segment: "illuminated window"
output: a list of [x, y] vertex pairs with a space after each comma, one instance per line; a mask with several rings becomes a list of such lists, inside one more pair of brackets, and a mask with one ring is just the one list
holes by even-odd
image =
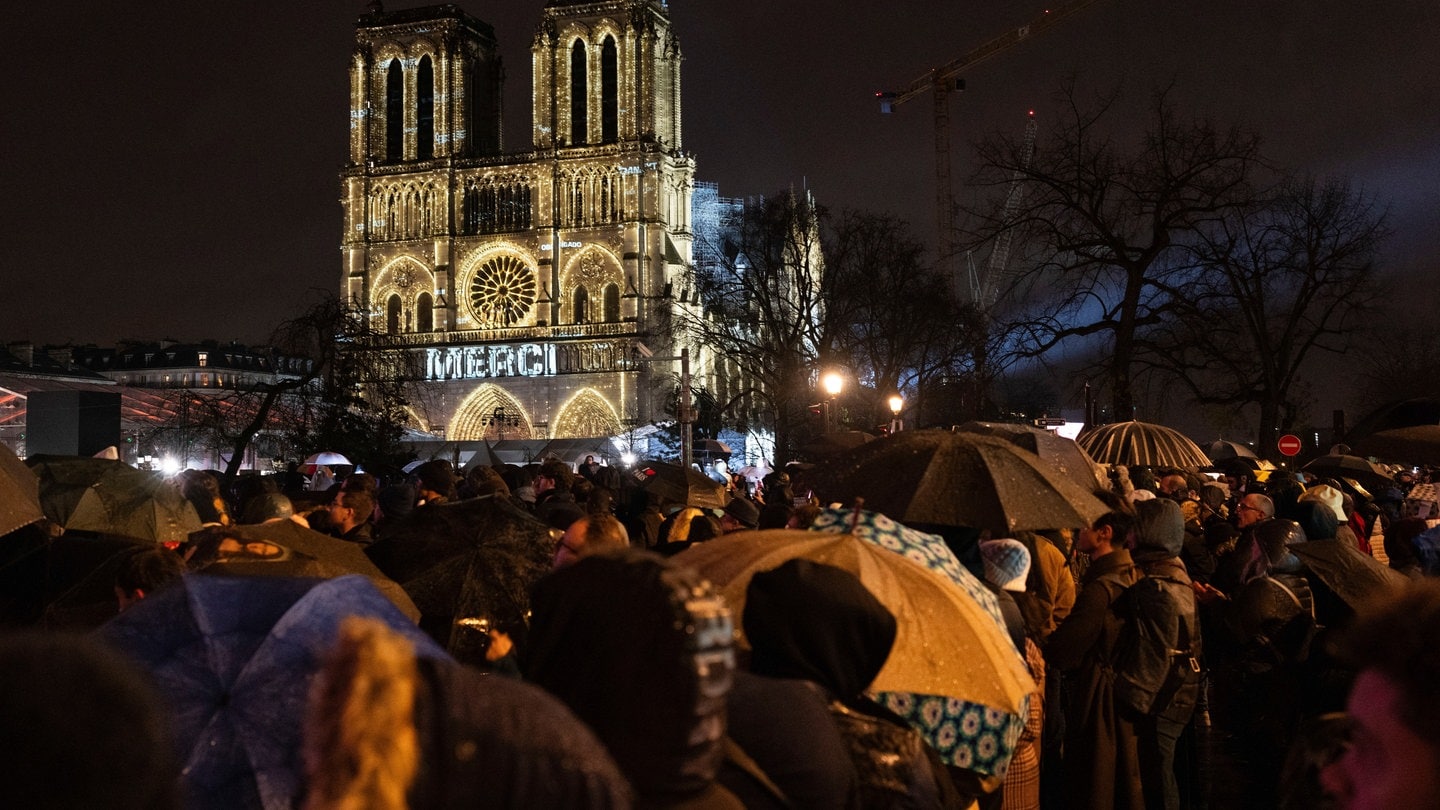
[[202, 367], [206, 367], [208, 364], [208, 352], [198, 352], [198, 366]]
[[418, 298], [417, 307], [417, 331], [424, 332], [428, 332], [433, 331], [433, 305], [430, 293], [421, 293]]
[[390, 161], [398, 161], [403, 159], [403, 139], [404, 111], [403, 98], [404, 94], [402, 69], [399, 59], [391, 60], [386, 79], [386, 159]]
[[571, 145], [581, 145], [587, 143], [587, 112], [586, 108], [587, 98], [587, 75], [586, 52], [584, 43], [577, 38], [572, 48], [571, 59]]
[[387, 302], [387, 313], [386, 318], [387, 332], [390, 334], [399, 334], [401, 326], [401, 301], [398, 295], [391, 295]]
[[601, 62], [602, 122], [602, 142], [608, 143], [615, 142], [618, 138], [618, 81], [617, 50], [615, 40], [607, 35], [602, 46]]
[[588, 292], [584, 286], [578, 286], [575, 290], [573, 296], [573, 304], [574, 322], [578, 324], [587, 322], [588, 318]]
[[620, 318], [620, 291], [618, 285], [613, 282], [604, 286], [603, 298], [604, 322], [618, 322]]
[[420, 59], [417, 74], [417, 159], [426, 160], [434, 157], [434, 83], [431, 59], [427, 54]]
[[210, 384], [210, 375], [208, 373], [199, 375], [199, 385], [203, 387], [208, 387]]

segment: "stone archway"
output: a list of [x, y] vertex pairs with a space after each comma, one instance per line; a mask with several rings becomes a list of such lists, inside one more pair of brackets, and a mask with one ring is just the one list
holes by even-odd
[[559, 411], [552, 434], [553, 438], [580, 438], [618, 435], [623, 429], [616, 410], [605, 398], [592, 388], [585, 388], [575, 394]]
[[513, 439], [530, 439], [533, 435], [531, 418], [516, 399], [502, 388], [491, 383], [484, 383], [476, 388], [459, 406], [447, 429], [446, 437], [453, 441], [463, 441]]

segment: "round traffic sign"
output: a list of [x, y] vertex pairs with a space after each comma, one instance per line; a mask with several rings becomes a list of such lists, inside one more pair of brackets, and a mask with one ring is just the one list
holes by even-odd
[[1302, 443], [1298, 436], [1291, 434], [1287, 434], [1280, 437], [1277, 442], [1277, 448], [1279, 452], [1288, 457], [1292, 457], [1298, 454], [1302, 448]]

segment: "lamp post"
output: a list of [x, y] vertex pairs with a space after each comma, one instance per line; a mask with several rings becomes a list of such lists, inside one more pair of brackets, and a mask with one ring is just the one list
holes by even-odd
[[897, 393], [888, 397], [888, 404], [892, 414], [892, 420], [890, 426], [890, 434], [893, 435], [903, 429], [903, 421], [899, 418], [904, 406], [904, 398]]
[[844, 386], [844, 378], [840, 373], [833, 371], [823, 373], [820, 380], [822, 388], [827, 395], [824, 412], [825, 432], [831, 432], [837, 426], [838, 418], [834, 405], [836, 399], [842, 391]]

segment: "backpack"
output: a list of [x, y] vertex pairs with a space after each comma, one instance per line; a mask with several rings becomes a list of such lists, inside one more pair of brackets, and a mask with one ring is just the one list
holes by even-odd
[[1254, 579], [1237, 589], [1227, 610], [1227, 624], [1238, 647], [1237, 664], [1246, 671], [1260, 673], [1303, 663], [1307, 660], [1318, 628], [1315, 620], [1313, 596], [1304, 577], [1282, 574], [1277, 574]]
[[1145, 576], [1129, 587], [1115, 602], [1114, 609], [1122, 622], [1112, 659], [1114, 697], [1117, 705], [1139, 715], [1162, 714], [1174, 704], [1187, 698], [1193, 707], [1193, 687], [1199, 684], [1201, 669], [1195, 643], [1196, 631], [1186, 619], [1186, 611], [1166, 585], [1186, 586], [1177, 580], [1156, 576]]

